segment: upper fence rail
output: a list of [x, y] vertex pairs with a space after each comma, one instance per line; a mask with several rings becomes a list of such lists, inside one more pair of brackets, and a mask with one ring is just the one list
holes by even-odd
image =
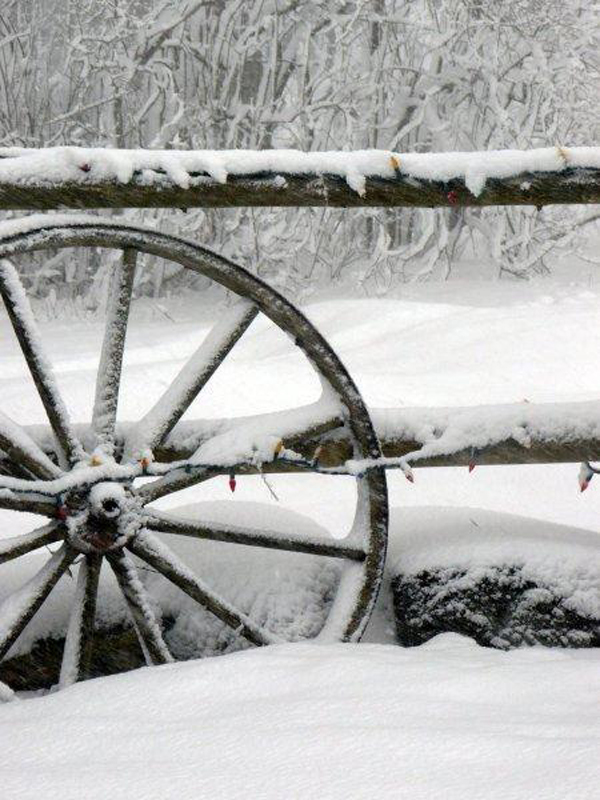
[[119, 150], [115, 149], [63, 147], [40, 149], [0, 148], [0, 210], [49, 210], [61, 208], [97, 208], [288, 207], [318, 206], [345, 207], [477, 207], [507, 205], [539, 207], [556, 204], [600, 204], [600, 147], [552, 147], [540, 149], [455, 153], [402, 154], [383, 150], [311, 152], [284, 150], [248, 151]]

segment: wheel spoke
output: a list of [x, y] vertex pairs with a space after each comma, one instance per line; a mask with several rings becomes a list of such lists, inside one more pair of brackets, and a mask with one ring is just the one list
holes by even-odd
[[53, 521], [29, 533], [18, 536], [5, 539], [0, 539], [0, 564], [4, 563], [47, 545], [60, 540], [63, 535], [63, 531], [62, 527], [58, 521]]
[[112, 455], [114, 450], [114, 435], [124, 350], [137, 256], [137, 250], [126, 249], [112, 276], [108, 300], [106, 326], [97, 376], [95, 398], [92, 420], [92, 426], [96, 434], [99, 445]]
[[140, 420], [127, 437], [125, 444], [124, 459], [135, 458], [146, 450], [154, 448], [161, 444], [246, 330], [259, 312], [254, 305], [244, 301], [237, 304], [215, 325], [201, 345], [184, 366], [166, 391], [149, 412]]
[[52, 428], [66, 459], [72, 464], [84, 456], [82, 447], [73, 431], [66, 407], [58, 391], [51, 365], [45, 354], [40, 334], [37, 328], [28, 298], [16, 270], [8, 261], [0, 261], [0, 290], [12, 325]]
[[4, 600], [0, 607], [0, 660], [4, 657], [32, 618], [39, 609], [61, 576], [65, 573], [78, 554], [71, 548], [65, 545], [53, 555], [42, 569], [38, 571], [28, 583]]
[[172, 661], [173, 659], [163, 639], [159, 624], [152, 608], [149, 596], [139, 578], [137, 570], [133, 562], [126, 553], [122, 552], [106, 555], [115, 574], [130, 611], [137, 634], [145, 657], [148, 664], [164, 664]]
[[27, 512], [47, 517], [54, 517], [56, 513], [57, 508], [55, 503], [21, 494], [15, 494], [9, 490], [0, 489], [0, 509]]
[[163, 533], [176, 534], [217, 541], [332, 557], [357, 561], [363, 561], [366, 556], [365, 550], [359, 547], [348, 545], [342, 540], [329, 539], [320, 541], [314, 538], [291, 536], [258, 528], [209, 522], [202, 522], [191, 519], [178, 518], [173, 515], [160, 512], [148, 512], [144, 525], [147, 529]]
[[102, 561], [102, 556], [98, 554], [88, 554], [79, 566], [77, 582], [65, 642], [59, 682], [59, 686], [62, 688], [89, 677], [91, 660], [98, 585]]
[[0, 411], [0, 447], [10, 459], [28, 470], [38, 479], [51, 479], [62, 475], [61, 471], [48, 457], [34, 440], [16, 423]]
[[26, 468], [23, 467], [19, 464], [5, 457], [1, 451], [0, 454], [0, 477], [18, 478], [26, 480], [30, 479], [31, 475]]
[[174, 553], [155, 537], [148, 533], [141, 533], [128, 544], [129, 549], [137, 556], [164, 576], [185, 593], [213, 614], [233, 630], [255, 645], [266, 645], [280, 640], [255, 623], [247, 616], [236, 609], [227, 601], [212, 591], [191, 572], [188, 568]]
[[162, 497], [182, 490], [210, 479], [215, 476], [215, 472], [211, 470], [194, 470], [187, 474], [183, 469], [177, 469], [158, 479], [136, 488], [135, 493], [141, 500], [144, 505], [156, 501]]

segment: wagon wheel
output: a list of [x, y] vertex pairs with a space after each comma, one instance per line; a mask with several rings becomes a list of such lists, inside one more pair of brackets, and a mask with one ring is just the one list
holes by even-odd
[[[338, 558], [344, 569], [328, 618], [317, 639], [355, 641], [363, 632], [377, 594], [385, 556], [387, 525], [387, 494], [384, 470], [373, 466], [358, 477], [355, 523], [346, 540], [313, 540], [292, 535], [285, 537], [244, 526], [211, 526], [153, 510], [147, 503], [183, 487], [231, 469], [220, 463], [184, 468], [150, 459], [258, 313], [262, 312], [291, 337], [308, 359], [322, 381], [339, 399], [339, 412], [353, 443], [355, 459], [374, 459], [381, 454], [367, 409], [349, 374], [322, 336], [290, 302], [245, 269], [194, 243], [142, 228], [91, 217], [46, 216], [0, 225], [0, 259], [36, 250], [86, 246], [120, 249], [124, 255], [114, 270], [92, 416], [91, 441], [86, 447], [70, 421], [44, 352], [23, 287], [10, 261], [0, 261], [0, 288], [10, 319], [56, 440], [54, 460], [19, 424], [0, 414], [0, 450], [4, 452], [0, 477], [0, 508], [31, 512], [51, 519], [30, 533], [0, 540], [0, 564], [52, 543], [56, 546], [46, 565], [24, 586], [0, 605], [0, 657], [1, 661], [71, 564], [79, 564], [61, 666], [60, 685], [68, 685], [89, 675], [99, 573], [104, 562], [113, 570], [123, 594], [148, 665], [172, 660], [144, 585], [138, 578], [135, 555], [255, 646], [279, 640], [197, 578], [154, 532], [176, 534]], [[118, 441], [116, 417], [123, 354], [137, 253], [141, 252], [165, 258], [212, 279], [243, 299], [220, 321], [152, 410]], [[147, 478], [142, 487], [135, 484], [141, 476]], [[159, 476], [149, 484], [148, 474]]]

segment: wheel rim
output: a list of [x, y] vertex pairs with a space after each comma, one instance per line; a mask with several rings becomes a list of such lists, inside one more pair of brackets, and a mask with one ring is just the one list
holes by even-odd
[[[57, 466], [17, 424], [0, 414], [0, 449], [7, 454], [8, 476], [0, 476], [0, 507], [51, 516], [53, 520], [29, 534], [0, 542], [0, 564], [51, 543], [63, 543], [28, 585], [0, 608], [0, 660], [4, 658], [60, 578], [77, 559], [80, 564], [63, 654], [60, 683], [65, 686], [88, 675], [100, 568], [104, 560], [113, 570], [127, 603], [147, 663], [163, 663], [172, 660], [131, 554], [157, 571], [254, 645], [271, 643], [277, 639], [208, 588], [154, 535], [155, 531], [338, 557], [346, 564], [330, 614], [318, 638], [344, 641], [360, 639], [376, 598], [385, 559], [387, 528], [387, 493], [384, 470], [373, 466], [356, 479], [358, 484], [355, 523], [348, 542], [319, 542], [277, 538], [244, 528], [220, 531], [145, 508], [158, 497], [211, 476], [209, 468], [191, 473], [164, 468], [151, 460], [151, 453], [159, 446], [260, 311], [291, 337], [339, 400], [339, 411], [351, 435], [356, 459], [377, 459], [381, 452], [367, 409], [351, 377], [323, 337], [289, 301], [240, 266], [195, 243], [135, 226], [125, 226], [97, 218], [40, 217], [0, 227], [0, 259], [40, 249], [91, 246], [123, 250], [123, 257], [113, 276], [92, 421], [96, 448], [87, 453], [74, 431], [46, 360], [25, 293], [14, 268], [5, 261], [0, 268], [0, 291], [56, 440], [59, 462]], [[184, 369], [152, 410], [126, 434], [122, 454], [116, 449], [116, 416], [125, 336], [138, 251], [162, 257], [210, 278], [244, 299], [210, 333], [187, 374]], [[160, 476], [142, 489], [135, 486], [135, 479], [150, 474]]]

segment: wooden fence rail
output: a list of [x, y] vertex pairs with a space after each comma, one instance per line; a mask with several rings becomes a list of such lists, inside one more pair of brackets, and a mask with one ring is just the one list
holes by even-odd
[[556, 148], [526, 151], [496, 151], [491, 153], [395, 154], [384, 151], [305, 153], [290, 151], [132, 151], [68, 148], [41, 150], [0, 149], [0, 210], [34, 210], [123, 208], [262, 207], [436, 207], [535, 206], [600, 203], [600, 148]]

